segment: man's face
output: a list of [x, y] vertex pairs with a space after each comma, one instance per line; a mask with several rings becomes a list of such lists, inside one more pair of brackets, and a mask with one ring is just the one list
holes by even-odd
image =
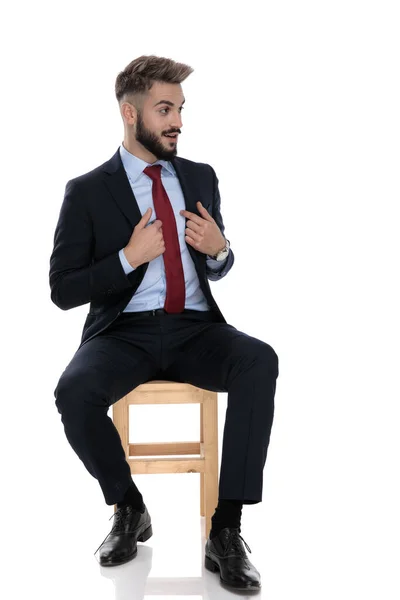
[[[137, 112], [136, 133], [136, 141], [135, 146], [140, 152], [142, 148], [146, 151], [143, 156], [148, 156], [144, 159], [152, 163], [149, 153], [154, 157], [154, 162], [159, 159], [164, 160], [171, 160], [177, 153], [177, 142], [178, 138], [173, 139], [165, 136], [165, 134], [172, 133], [180, 133], [182, 124], [181, 114], [184, 98], [180, 84], [174, 84], [155, 82], [144, 102], [143, 113]], [[136, 142], [141, 145], [138, 148]]]

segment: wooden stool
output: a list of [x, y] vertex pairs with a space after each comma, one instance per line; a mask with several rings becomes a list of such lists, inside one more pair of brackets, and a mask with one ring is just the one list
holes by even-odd
[[[207, 391], [190, 384], [160, 380], [152, 380], [137, 387], [113, 405], [113, 421], [119, 433], [132, 474], [181, 473], [200, 473], [200, 515], [205, 517], [205, 535], [207, 538], [211, 527], [211, 518], [218, 503], [218, 417], [217, 392]], [[200, 442], [145, 443], [129, 443], [129, 404], [180, 404], [200, 403]], [[187, 455], [181, 458], [161, 458], [160, 455]], [[159, 458], [135, 458], [144, 456], [154, 456]], [[194, 454], [199, 456], [193, 457], [186, 457]], [[117, 510], [116, 504], [113, 511]]]

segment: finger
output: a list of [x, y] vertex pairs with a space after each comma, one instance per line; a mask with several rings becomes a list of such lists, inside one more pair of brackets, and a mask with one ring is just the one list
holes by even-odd
[[213, 219], [206, 209], [206, 207], [205, 209], [199, 200], [197, 203], [197, 204], [199, 211], [203, 216], [204, 214], [204, 219], [208, 220], [209, 221], [213, 221]]
[[185, 231], [185, 235], [189, 237], [198, 242], [202, 241], [202, 237], [203, 236], [199, 235], [192, 230], [190, 229], [186, 229]]
[[191, 220], [200, 225], [204, 219], [201, 217], [189, 211], [182, 210], [181, 213], [184, 216]]
[[188, 236], [185, 236], [185, 238], [186, 242], [193, 246], [197, 248], [199, 246], [199, 242], [197, 242], [193, 239]]
[[187, 218], [192, 218], [196, 215], [195, 214], [191, 212], [184, 209], [183, 208], [180, 212], [181, 215], [186, 217]]
[[203, 227], [193, 221], [190, 220], [186, 222], [186, 227], [191, 229], [196, 232], [200, 234], [200, 233], [203, 234]]

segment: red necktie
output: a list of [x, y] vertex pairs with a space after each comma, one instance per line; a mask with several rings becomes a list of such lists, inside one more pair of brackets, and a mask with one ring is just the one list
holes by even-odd
[[175, 216], [168, 196], [161, 180], [161, 164], [150, 166], [145, 168], [143, 172], [153, 180], [152, 189], [153, 201], [157, 219], [162, 220], [162, 227], [165, 244], [165, 250], [162, 255], [163, 257], [166, 275], [166, 297], [164, 307], [165, 311], [169, 313], [179, 313], [184, 310], [185, 302], [185, 282]]

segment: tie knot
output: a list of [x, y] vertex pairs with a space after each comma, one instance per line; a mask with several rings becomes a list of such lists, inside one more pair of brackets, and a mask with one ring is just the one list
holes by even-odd
[[150, 177], [153, 181], [156, 180], [161, 180], [161, 169], [162, 165], [158, 164], [146, 167], [143, 172]]

